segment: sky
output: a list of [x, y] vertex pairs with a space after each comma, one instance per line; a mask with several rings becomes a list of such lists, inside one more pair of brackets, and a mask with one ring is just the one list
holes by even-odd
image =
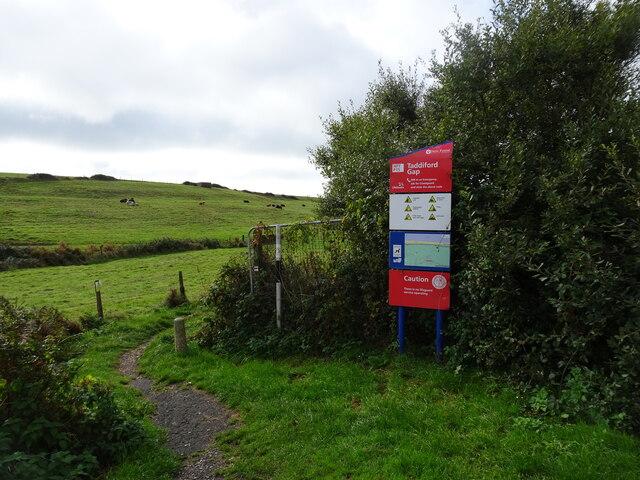
[[413, 66], [418, 57], [428, 61], [434, 51], [438, 57], [443, 51], [442, 30], [456, 20], [456, 10], [465, 23], [490, 18], [491, 0], [151, 0], [0, 0], [0, 173], [47, 173], [64, 176], [89, 176], [100, 173], [122, 179], [178, 183], [186, 181], [218, 183], [230, 188], [295, 195], [321, 195], [325, 181], [309, 160], [308, 150], [325, 143], [322, 120], [337, 112], [339, 103], [361, 105], [369, 84], [377, 78], [378, 64], [397, 70], [398, 65]]

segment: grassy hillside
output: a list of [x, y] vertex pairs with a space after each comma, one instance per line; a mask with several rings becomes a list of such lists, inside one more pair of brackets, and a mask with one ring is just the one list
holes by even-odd
[[[223, 240], [240, 237], [259, 221], [269, 224], [303, 221], [313, 215], [314, 199], [301, 197], [297, 200], [282, 197], [246, 193], [233, 190], [161, 183], [133, 181], [106, 181], [82, 179], [31, 180], [19, 175], [0, 173], [0, 241], [12, 244], [56, 244], [63, 241], [74, 247], [112, 243], [116, 244], [145, 242], [160, 238], [213, 238]], [[120, 203], [120, 199], [133, 197], [140, 206], [133, 207]], [[282, 209], [267, 207], [269, 203], [286, 204]]]

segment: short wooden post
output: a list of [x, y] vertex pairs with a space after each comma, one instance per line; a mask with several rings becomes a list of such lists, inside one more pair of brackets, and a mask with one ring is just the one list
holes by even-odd
[[179, 271], [179, 280], [180, 294], [182, 299], [186, 300], [186, 296], [184, 284], [183, 279], [183, 275], [182, 271]]
[[96, 294], [97, 311], [98, 315], [100, 318], [104, 318], [102, 302], [101, 297], [101, 284], [100, 280], [95, 280], [94, 282], [95, 296]]
[[184, 353], [187, 349], [186, 335], [185, 326], [185, 322], [183, 317], [179, 317], [174, 319], [174, 329], [175, 351], [178, 353]]

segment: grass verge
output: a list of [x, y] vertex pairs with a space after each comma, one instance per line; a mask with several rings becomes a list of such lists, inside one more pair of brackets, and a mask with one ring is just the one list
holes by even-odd
[[640, 478], [640, 441], [601, 426], [567, 425], [523, 417], [520, 404], [514, 393], [495, 380], [479, 374], [457, 375], [431, 362], [411, 357], [394, 357], [382, 368], [362, 362], [322, 359], [291, 359], [278, 361], [251, 359], [237, 361], [220, 357], [191, 345], [188, 355], [176, 357], [165, 334], [147, 350], [142, 362], [143, 369], [149, 375], [164, 382], [187, 381], [218, 396], [225, 404], [241, 412], [243, 427], [224, 433], [219, 439], [232, 462], [225, 473], [234, 477], [261, 479], [316, 479], [320, 478], [381, 479], [594, 479], [611, 478], [632, 480]]

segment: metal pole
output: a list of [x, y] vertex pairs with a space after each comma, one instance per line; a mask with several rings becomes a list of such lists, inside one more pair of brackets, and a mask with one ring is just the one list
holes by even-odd
[[442, 362], [443, 338], [442, 334], [443, 328], [443, 323], [444, 311], [440, 310], [436, 310], [436, 357], [438, 362]]
[[276, 315], [277, 327], [281, 329], [281, 319], [282, 315], [281, 306], [281, 258], [282, 254], [281, 235], [281, 225], [276, 225], [276, 257], [275, 261], [276, 269]]
[[247, 237], [247, 252], [249, 267], [250, 290], [251, 293], [253, 293], [253, 261], [251, 247], [251, 235], [255, 227], [252, 227], [249, 231]]
[[405, 307], [399, 305], [398, 310], [398, 334], [399, 354], [405, 354]]

